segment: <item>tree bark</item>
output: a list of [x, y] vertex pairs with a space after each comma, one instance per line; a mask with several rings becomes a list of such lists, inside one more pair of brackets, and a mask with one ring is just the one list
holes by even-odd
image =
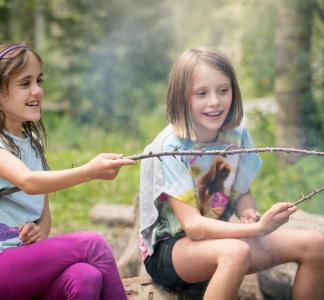
[[46, 24], [45, 11], [45, 5], [46, 5], [45, 1], [39, 0], [37, 0], [35, 9], [34, 14], [34, 46], [36, 50], [40, 52], [44, 49], [45, 41]]
[[[314, 1], [290, 0], [278, 0], [277, 22], [275, 38], [276, 48], [276, 67], [275, 90], [275, 97], [279, 107], [277, 118], [278, 125], [277, 136], [277, 144], [283, 147], [292, 147], [303, 148], [307, 146], [307, 134], [306, 129], [310, 126], [312, 115], [316, 109], [310, 92], [311, 82], [310, 53], [312, 18]], [[289, 163], [297, 160], [300, 155], [291, 155], [287, 156], [281, 156], [283, 160]]]

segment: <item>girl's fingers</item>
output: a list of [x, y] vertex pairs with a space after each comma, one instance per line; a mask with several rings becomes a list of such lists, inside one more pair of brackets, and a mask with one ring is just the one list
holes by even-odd
[[117, 167], [117, 168], [128, 165], [132, 165], [136, 164], [136, 161], [133, 160], [120, 158], [121, 159], [117, 159], [113, 160], [110, 162], [113, 167]]
[[25, 239], [26, 235], [32, 230], [34, 226], [37, 226], [33, 223], [27, 223], [29, 224], [24, 224], [19, 228], [20, 232], [19, 238], [22, 240]]
[[30, 244], [35, 242], [40, 239], [41, 239], [41, 235], [42, 236], [40, 231], [37, 232], [33, 235], [32, 236], [28, 236], [27, 240], [23, 243], [27, 244]]
[[32, 241], [34, 236], [38, 236], [40, 232], [40, 229], [36, 224], [32, 223], [27, 223], [29, 224], [24, 224], [22, 227], [19, 237], [23, 242], [27, 242], [28, 241], [31, 239], [32, 239]]
[[273, 205], [273, 206], [267, 211], [273, 215], [273, 216], [278, 214], [282, 212], [287, 210], [289, 208], [289, 204], [287, 203], [277, 203]]

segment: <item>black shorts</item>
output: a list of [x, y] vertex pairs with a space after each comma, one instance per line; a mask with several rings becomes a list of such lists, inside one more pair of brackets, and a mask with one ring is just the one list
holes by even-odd
[[209, 282], [188, 283], [181, 279], [175, 270], [172, 260], [172, 251], [175, 244], [178, 240], [184, 237], [184, 234], [179, 234], [179, 235], [160, 241], [155, 245], [154, 249], [154, 253], [146, 258], [144, 262], [146, 269], [148, 273], [156, 283], [167, 289], [178, 291], [186, 289], [204, 291], [208, 283]]

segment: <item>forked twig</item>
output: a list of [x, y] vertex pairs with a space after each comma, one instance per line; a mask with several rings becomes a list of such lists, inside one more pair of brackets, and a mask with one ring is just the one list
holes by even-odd
[[317, 194], [323, 191], [324, 190], [324, 186], [321, 186], [321, 187], [315, 190], [309, 194], [305, 196], [303, 194], [301, 198], [291, 204], [293, 204], [295, 206], [311, 198]]
[[[317, 189], [313, 191], [309, 194], [305, 196], [303, 194], [301, 198], [294, 202], [291, 203], [293, 204], [289, 207], [292, 207], [298, 205], [303, 202], [310, 199], [321, 192], [324, 191], [324, 186], [322, 186]], [[257, 222], [261, 220], [262, 215], [257, 215], [256, 219], [255, 221]]]

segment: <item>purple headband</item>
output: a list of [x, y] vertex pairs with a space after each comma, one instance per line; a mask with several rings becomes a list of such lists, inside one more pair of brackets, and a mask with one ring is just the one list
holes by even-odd
[[0, 58], [1, 58], [7, 54], [9, 52], [15, 49], [20, 48], [27, 48], [27, 46], [19, 44], [15, 45], [14, 45], [6, 49], [1, 52], [0, 53]]

